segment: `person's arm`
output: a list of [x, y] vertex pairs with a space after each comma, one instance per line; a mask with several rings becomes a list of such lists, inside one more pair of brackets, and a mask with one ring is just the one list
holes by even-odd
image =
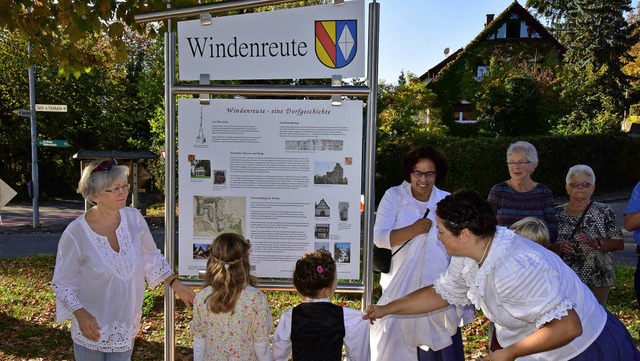
[[528, 336], [517, 342], [501, 350], [496, 351], [483, 358], [484, 361], [512, 361], [522, 356], [529, 355], [554, 349], [566, 345], [574, 339], [582, 334], [582, 327], [580, 319], [577, 313], [571, 308], [566, 315], [559, 319], [554, 319], [538, 329]]
[[550, 241], [553, 245], [558, 239], [558, 224], [556, 214], [555, 204], [551, 190], [547, 188], [548, 190], [547, 195], [544, 202], [544, 207], [543, 212], [544, 216], [544, 220], [546, 224], [549, 231]]
[[632, 213], [627, 213], [624, 217], [624, 228], [628, 231], [635, 231], [639, 229], [640, 229], [640, 212], [634, 212]]
[[155, 288], [161, 281], [170, 286], [178, 296], [185, 304], [189, 309], [195, 298], [195, 292], [190, 288], [181, 283], [179, 279], [174, 274], [166, 260], [156, 245], [144, 217], [136, 209], [135, 221], [141, 232], [141, 244], [143, 257], [145, 276], [147, 282], [151, 288]]
[[389, 190], [385, 194], [381, 200], [376, 211], [374, 230], [374, 244], [378, 247], [389, 249], [402, 244], [422, 233], [428, 232], [431, 226], [431, 220], [426, 219], [417, 219], [413, 224], [400, 228], [395, 228], [399, 213], [403, 211], [400, 202], [400, 196], [398, 192]]
[[268, 303], [263, 293], [261, 292], [255, 295], [258, 307], [255, 311], [255, 316], [253, 328], [254, 332], [253, 338], [254, 342], [253, 347], [255, 353], [258, 361], [273, 361], [273, 354], [269, 342], [269, 336], [273, 325], [273, 321], [271, 315]]
[[372, 322], [389, 314], [404, 315], [408, 315], [425, 313], [437, 310], [449, 306], [449, 303], [438, 294], [432, 286], [428, 286], [419, 289], [401, 298], [395, 300], [385, 305], [369, 305], [366, 309], [363, 319], [367, 319]]
[[291, 309], [287, 309], [281, 315], [273, 337], [273, 361], [287, 361], [292, 351], [292, 346], [290, 337], [291, 333], [291, 321], [292, 313]]

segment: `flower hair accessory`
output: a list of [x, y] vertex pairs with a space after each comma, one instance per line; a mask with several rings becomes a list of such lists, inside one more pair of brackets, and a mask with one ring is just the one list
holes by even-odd
[[232, 261], [223, 261], [213, 256], [210, 256], [211, 260], [217, 263], [222, 263], [225, 270], [228, 270], [230, 267], [231, 266], [241, 261], [243, 261], [242, 260], [244, 256]]
[[324, 272], [324, 268], [320, 265], [318, 265], [316, 269], [318, 273], [322, 274]]

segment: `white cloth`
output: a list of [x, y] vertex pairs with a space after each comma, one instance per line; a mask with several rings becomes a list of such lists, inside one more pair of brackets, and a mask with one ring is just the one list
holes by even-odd
[[[364, 313], [343, 306], [345, 332], [345, 336], [343, 341], [346, 351], [347, 360], [352, 361], [366, 361], [370, 360], [369, 345], [369, 321], [361, 319]], [[287, 361], [292, 351], [291, 337], [292, 308], [289, 308], [281, 314], [277, 328], [273, 336], [273, 361]], [[327, 299], [315, 299], [308, 302], [331, 302]]]
[[[131, 349], [135, 337], [139, 330], [146, 280], [153, 288], [173, 273], [167, 262], [156, 246], [145, 220], [137, 209], [127, 207], [120, 209], [121, 222], [115, 232], [121, 249], [116, 253], [109, 244], [107, 238], [92, 231], [83, 215], [71, 222], [62, 235], [58, 245], [57, 256], [52, 285], [56, 298], [56, 321], [61, 322], [71, 318], [71, 335], [74, 342], [88, 349], [106, 352], [123, 352]], [[83, 307], [95, 317], [100, 327], [100, 340], [96, 342], [86, 338], [82, 335], [73, 312]]]
[[578, 277], [557, 255], [536, 243], [518, 235], [503, 227], [499, 226], [485, 261], [479, 269], [473, 258], [453, 257], [447, 270], [434, 284], [435, 291], [452, 304], [464, 305], [472, 303], [486, 315], [495, 324], [498, 341], [503, 347], [507, 347], [526, 337], [553, 319], [559, 319], [568, 314], [568, 309], [574, 309], [581, 321], [583, 333], [565, 346], [552, 350], [518, 358], [522, 361], [545, 360], [568, 360], [578, 355], [594, 342], [604, 328], [607, 318], [606, 312], [587, 287]]
[[[428, 217], [433, 223], [429, 232], [416, 237], [392, 257], [390, 272], [382, 275], [380, 282], [383, 292], [377, 304], [383, 305], [425, 286], [432, 285], [437, 276], [446, 271], [450, 258], [441, 242], [437, 238], [437, 228], [435, 210], [439, 201], [449, 194], [434, 186], [428, 202], [417, 201], [412, 195], [410, 183], [404, 182], [400, 185], [387, 190], [377, 209], [374, 230], [374, 243], [380, 248], [391, 248], [394, 253], [400, 246], [390, 247], [390, 234], [392, 230], [402, 228], [412, 224], [418, 219], [423, 217], [426, 209], [431, 209]], [[458, 326], [473, 321], [473, 308], [451, 306], [428, 314], [406, 316], [390, 315], [376, 321], [371, 330], [371, 355], [373, 360], [417, 360], [417, 347], [436, 350], [444, 349], [452, 344], [451, 336], [457, 332]]]

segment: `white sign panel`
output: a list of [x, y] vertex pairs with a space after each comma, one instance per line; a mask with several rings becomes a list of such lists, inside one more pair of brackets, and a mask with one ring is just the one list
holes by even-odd
[[17, 192], [7, 185], [4, 181], [0, 179], [0, 208], [4, 207], [17, 193]]
[[364, 4], [364, 0], [347, 1], [342, 5], [322, 5], [214, 18], [211, 25], [202, 26], [199, 20], [178, 22], [179, 79], [184, 80], [200, 80], [200, 74], [209, 74], [212, 80], [331, 78], [332, 74], [347, 77], [365, 77]]
[[179, 231], [179, 270], [181, 275], [194, 275], [205, 268], [210, 245], [216, 236], [225, 232], [237, 232], [251, 240], [251, 263], [257, 277], [291, 278], [296, 261], [306, 253], [319, 249], [329, 250], [336, 258], [339, 279], [359, 279], [360, 251], [360, 206], [362, 155], [362, 101], [343, 101], [342, 106], [330, 106], [330, 100], [277, 100], [213, 99], [209, 105], [201, 105], [198, 99], [179, 99]]
[[38, 113], [38, 111], [43, 112], [67, 112], [67, 105], [44, 104], [43, 104], [37, 104], [35, 109]]

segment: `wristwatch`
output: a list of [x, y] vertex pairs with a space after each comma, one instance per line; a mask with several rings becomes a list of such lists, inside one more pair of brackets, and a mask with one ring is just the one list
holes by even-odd
[[602, 249], [601, 248], [601, 243], [600, 239], [597, 239], [598, 244], [596, 248], [598, 250]]

